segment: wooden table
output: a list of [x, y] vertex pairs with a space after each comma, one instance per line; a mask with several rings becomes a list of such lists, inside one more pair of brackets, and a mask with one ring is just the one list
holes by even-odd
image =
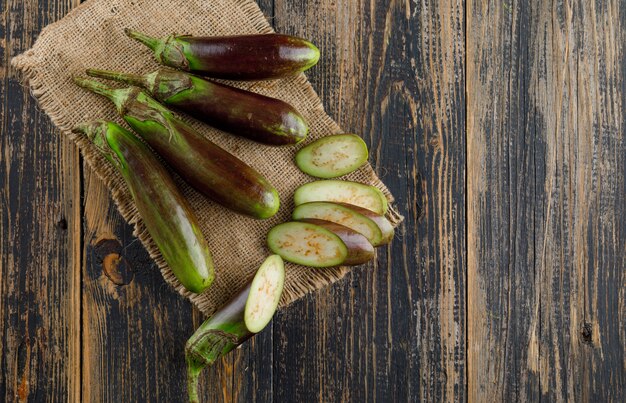
[[[307, 74], [329, 112], [346, 130], [361, 134], [371, 147], [371, 162], [395, 195], [405, 221], [391, 246], [381, 250], [375, 263], [355, 269], [344, 281], [304, 298], [278, 314], [269, 329], [204, 373], [201, 394], [209, 401], [459, 401], [525, 400], [626, 401], [626, 113], [626, 4], [615, 1], [463, 1], [259, 0], [260, 5], [277, 31], [311, 38], [322, 49], [322, 62]], [[3, 0], [0, 4], [1, 105], [0, 204], [1, 217], [0, 270], [0, 400], [139, 401], [181, 401], [185, 395], [183, 343], [203, 318], [166, 285], [151, 260], [113, 207], [108, 192], [84, 164], [76, 148], [60, 135], [22, 86], [8, 59], [30, 47], [43, 26], [64, 16], [78, 0]], [[117, 270], [110, 262], [119, 254]]]

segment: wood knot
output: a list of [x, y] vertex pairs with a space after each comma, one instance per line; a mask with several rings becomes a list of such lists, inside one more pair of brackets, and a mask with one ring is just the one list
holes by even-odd
[[591, 323], [585, 321], [584, 323], [583, 321], [581, 328], [581, 332], [582, 342], [586, 344], [593, 344], [592, 335], [592, 327]]
[[130, 284], [134, 278], [134, 274], [130, 265], [122, 255], [122, 247], [118, 240], [112, 239], [101, 239], [96, 243], [95, 248], [96, 254], [102, 263], [102, 270], [105, 276], [114, 284], [120, 286]]
[[125, 268], [126, 264], [125, 259], [116, 253], [112, 253], [104, 257], [102, 264], [104, 274], [116, 285], [125, 285], [129, 283], [132, 278], [128, 279], [122, 274], [128, 272]]
[[441, 144], [439, 136], [435, 137], [432, 137], [429, 141], [429, 145], [436, 151], [440, 148], [440, 144]]
[[62, 230], [67, 230], [68, 226], [67, 221], [65, 218], [61, 218], [57, 223], [57, 227]]

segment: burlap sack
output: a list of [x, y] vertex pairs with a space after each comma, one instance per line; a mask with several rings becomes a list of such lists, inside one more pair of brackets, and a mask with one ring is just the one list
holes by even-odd
[[[261, 221], [236, 214], [204, 198], [176, 177], [178, 183], [193, 206], [213, 254], [217, 272], [214, 284], [201, 295], [189, 293], [181, 286], [163, 260], [157, 248], [146, 231], [122, 178], [85, 138], [73, 136], [70, 130], [80, 122], [96, 119], [108, 119], [123, 123], [109, 101], [74, 85], [70, 78], [75, 75], [82, 75], [87, 67], [142, 73], [154, 70], [157, 66], [148, 49], [124, 35], [123, 29], [129, 27], [157, 37], [173, 33], [209, 36], [273, 32], [256, 3], [246, 0], [90, 0], [75, 9], [60, 21], [44, 28], [33, 48], [12, 60], [13, 66], [20, 70], [43, 109], [62, 132], [78, 144], [86, 161], [111, 190], [113, 198], [124, 218], [135, 227], [135, 233], [157, 263], [166, 281], [195, 304], [205, 314], [209, 315], [249, 278], [269, 253], [265, 241], [268, 230], [274, 225], [288, 220], [293, 209], [293, 193], [298, 186], [313, 179], [298, 170], [292, 161], [298, 147], [268, 147], [220, 132], [185, 117], [199, 131], [264, 174], [277, 188], [281, 197], [281, 209], [273, 219]], [[235, 84], [241, 87], [284, 100], [295, 106], [309, 122], [311, 131], [308, 141], [342, 131], [324, 111], [321, 102], [303, 74], [289, 79], [264, 82]], [[347, 272], [346, 268], [317, 269], [288, 264], [285, 291], [280, 305], [285, 306], [308, 292], [340, 279]], [[381, 189], [391, 202], [392, 197], [368, 165], [344, 178], [372, 184]], [[391, 207], [389, 217], [395, 226], [402, 219]], [[323, 53], [320, 63], [324, 63]]]

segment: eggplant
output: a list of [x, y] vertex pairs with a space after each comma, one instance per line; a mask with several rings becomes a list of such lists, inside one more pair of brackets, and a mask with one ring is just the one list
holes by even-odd
[[345, 263], [348, 256], [348, 248], [339, 236], [328, 230], [317, 225], [304, 222], [288, 222], [277, 225], [270, 230], [267, 237], [267, 243], [272, 252], [277, 254], [287, 261], [305, 266], [322, 268], [339, 266]]
[[145, 75], [139, 75], [102, 70], [89, 69], [85, 72], [92, 77], [111, 79], [144, 88], [150, 95], [165, 105], [178, 109], [218, 129], [261, 143], [271, 145], [286, 145], [297, 144], [306, 138], [309, 129], [304, 117], [292, 106], [280, 100], [211, 81], [179, 71], [163, 68]]
[[284, 264], [280, 256], [272, 255], [265, 260], [251, 280], [224, 305], [198, 328], [186, 343], [185, 352], [187, 365], [189, 401], [198, 402], [197, 388], [200, 371], [206, 366], [211, 364], [265, 328], [273, 316], [278, 306], [282, 293], [285, 280]]
[[260, 80], [280, 78], [307, 70], [318, 62], [320, 55], [319, 49], [309, 41], [288, 35], [274, 34], [264, 34], [208, 37], [180, 36], [171, 35], [164, 38], [155, 38], [127, 28], [124, 32], [130, 37], [142, 43], [152, 50], [157, 61], [161, 64], [185, 71], [216, 78], [236, 80]]
[[302, 219], [301, 222], [304, 222], [317, 225], [332, 232], [342, 240], [348, 249], [348, 254], [345, 261], [342, 263], [345, 265], [359, 265], [370, 261], [375, 255], [375, 249], [365, 236], [345, 226], [329, 221], [317, 219]]
[[324, 178], [335, 178], [353, 172], [364, 164], [368, 158], [368, 151], [367, 146], [363, 140], [358, 136], [354, 134], [339, 134], [324, 137], [315, 141], [298, 151], [295, 158], [296, 165], [305, 173], [315, 177]]
[[162, 254], [163, 258], [181, 284], [188, 290], [199, 294], [210, 286], [215, 276], [213, 260], [207, 243], [189, 204], [177, 187], [173, 179], [150, 149], [129, 131], [112, 122], [99, 121], [80, 125], [73, 132], [86, 135], [104, 156], [121, 174], [127, 184], [140, 216], [147, 230]]
[[201, 193], [220, 204], [237, 212], [261, 219], [269, 218], [277, 212], [279, 207], [279, 197], [277, 191], [261, 174], [196, 131], [151, 97], [147, 93], [136, 87], [115, 89], [95, 81], [75, 76], [74, 81], [79, 85], [111, 100], [124, 120], [189, 184]]
[[383, 193], [376, 187], [356, 182], [337, 180], [321, 180], [304, 184], [297, 189], [294, 194], [294, 201], [296, 206], [305, 203], [319, 201], [345, 203], [365, 208], [383, 216], [387, 212], [388, 206], [387, 200]]
[[364, 215], [344, 206], [329, 202], [310, 202], [298, 206], [294, 209], [292, 217], [294, 220], [313, 219], [319, 219], [329, 221], [343, 225], [365, 236], [373, 246], [380, 246], [383, 242], [383, 236], [382, 232], [376, 223]]

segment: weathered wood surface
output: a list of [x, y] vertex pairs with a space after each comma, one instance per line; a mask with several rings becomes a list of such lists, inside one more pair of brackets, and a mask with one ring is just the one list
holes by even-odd
[[274, 322], [274, 396], [277, 401], [331, 401], [378, 402], [463, 400], [465, 395], [465, 298], [464, 294], [465, 240], [464, 188], [465, 168], [464, 60], [463, 9], [461, 2], [447, 1], [424, 3], [385, 1], [305, 1], [275, 0], [273, 24], [282, 32], [311, 37], [322, 49], [324, 60], [309, 75], [326, 108], [345, 130], [362, 134], [368, 144], [375, 169], [398, 199], [398, 205], [406, 220], [391, 246], [381, 252], [373, 265], [357, 269], [343, 282], [320, 292], [280, 314]]
[[[380, 401], [525, 400], [626, 401], [626, 210], [626, 146], [624, 141], [625, 15], [620, 2], [555, 2], [259, 0], [260, 6], [277, 31], [309, 37], [322, 48], [322, 61], [308, 75], [330, 113], [345, 130], [362, 134], [371, 149], [374, 166], [395, 195], [405, 220], [391, 246], [381, 251], [375, 263], [356, 269], [343, 281], [307, 297], [279, 313], [268, 329], [205, 372], [200, 387], [206, 401]], [[10, 57], [28, 48], [43, 26], [62, 17], [77, 0], [8, 0], [0, 3], [1, 101], [0, 208], [2, 212], [0, 252], [0, 400], [181, 401], [185, 395], [183, 343], [202, 319], [189, 303], [171, 291], [113, 206], [106, 190], [83, 164], [76, 149], [58, 135], [8, 65]]]
[[624, 2], [573, 1], [493, 2], [471, 0], [467, 1], [467, 22], [468, 256], [468, 397], [473, 401], [497, 400], [600, 401], [626, 401], [626, 154], [624, 105], [626, 70], [624, 47], [626, 24]]
[[0, 134], [1, 149], [0, 160], [0, 343], [0, 401], [43, 400], [54, 396], [75, 401], [80, 397], [80, 367], [81, 225], [81, 185], [79, 153], [71, 143], [59, 136], [47, 117], [38, 109], [35, 101], [22, 86], [9, 65], [9, 59], [30, 46], [42, 28], [66, 14], [76, 2], [71, 0], [48, 2], [4, 0], [0, 3]]

